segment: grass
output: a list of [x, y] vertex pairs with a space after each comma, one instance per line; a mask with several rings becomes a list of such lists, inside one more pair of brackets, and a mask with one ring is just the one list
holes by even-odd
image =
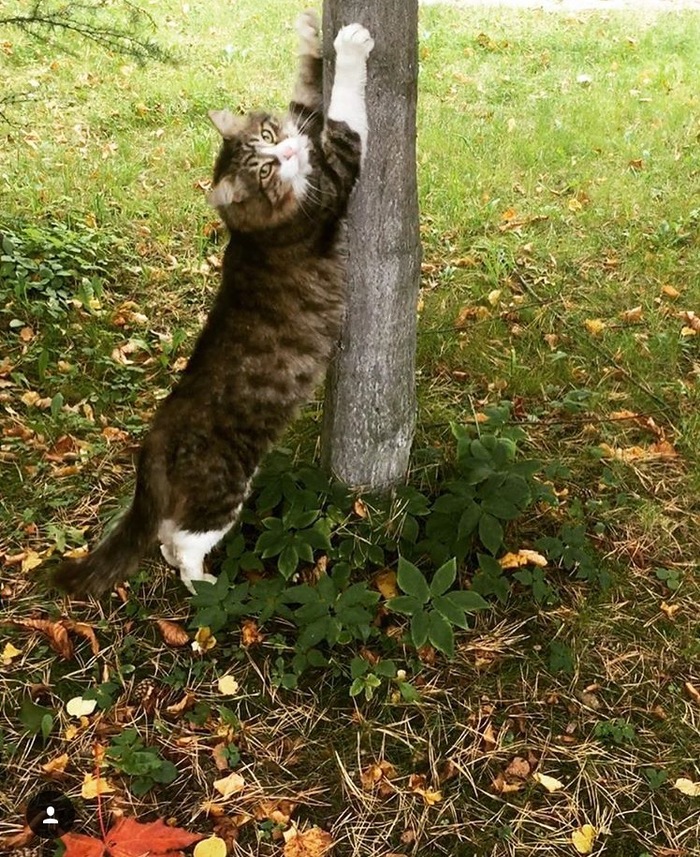
[[[35, 92], [35, 100], [8, 108], [0, 156], [1, 230], [55, 240], [64, 270], [79, 269], [80, 293], [2, 292], [3, 521], [2, 615], [7, 618], [72, 616], [96, 628], [99, 652], [77, 636], [73, 659], [59, 659], [41, 635], [2, 630], [19, 651], [0, 671], [2, 782], [0, 835], [19, 829], [18, 807], [49, 775], [40, 767], [66, 752], [70, 760], [57, 781], [80, 805], [86, 829], [96, 833], [95, 803], [79, 798], [83, 775], [94, 770], [94, 743], [105, 746], [128, 724], [179, 771], [173, 783], [134, 797], [128, 776], [106, 771], [117, 790], [104, 806], [145, 817], [156, 813], [193, 829], [208, 831], [222, 820], [203, 811], [219, 773], [210, 751], [219, 742], [237, 745], [248, 788], [226, 804], [226, 815], [242, 822], [232, 854], [280, 853], [272, 807], [289, 798], [298, 824], [319, 823], [333, 832], [338, 854], [571, 855], [571, 833], [587, 822], [597, 829], [595, 853], [624, 857], [693, 855], [700, 841], [700, 804], [671, 788], [677, 776], [700, 780], [697, 755], [700, 727], [698, 653], [699, 451], [698, 337], [683, 330], [700, 299], [699, 176], [700, 18], [691, 14], [652, 17], [431, 8], [421, 11], [419, 160], [424, 258], [418, 362], [420, 413], [412, 479], [434, 481], [452, 421], [465, 421], [500, 399], [510, 399], [531, 453], [547, 462], [561, 506], [518, 521], [509, 536], [515, 549], [565, 522], [584, 523], [613, 582], [608, 591], [557, 573], [558, 605], [539, 608], [525, 589], [460, 636], [456, 661], [422, 663], [407, 651], [404, 666], [422, 693], [419, 705], [379, 694], [371, 703], [350, 702], [344, 662], [294, 693], [275, 689], [275, 659], [285, 644], [272, 633], [257, 651], [243, 648], [234, 626], [206, 658], [163, 645], [154, 618], [188, 622], [189, 603], [161, 566], [150, 564], [125, 596], [82, 603], [48, 599], [38, 582], [52, 554], [78, 547], [127, 500], [132, 455], [151, 413], [175, 377], [217, 284], [216, 258], [222, 242], [199, 186], [209, 175], [217, 141], [204, 116], [210, 107], [283, 106], [291, 83], [295, 3], [240, 1], [224, 10], [159, 1], [149, 8], [176, 64], [144, 67], [81, 42], [69, 53], [9, 31], [0, 36], [2, 90]], [[101, 696], [100, 713], [81, 723], [65, 714], [65, 702], [90, 688]], [[318, 425], [317, 404], [291, 432], [287, 444], [312, 455]], [[566, 784], [553, 793], [510, 772], [515, 757]], [[382, 759], [395, 769], [387, 789], [363, 790], [359, 773]], [[216, 680], [232, 670], [241, 688], [235, 698], [221, 698]], [[25, 702], [29, 698], [52, 718], [46, 740]], [[416, 789], [415, 773], [443, 798], [433, 804]], [[194, 706], [185, 717], [165, 710], [189, 694]]]

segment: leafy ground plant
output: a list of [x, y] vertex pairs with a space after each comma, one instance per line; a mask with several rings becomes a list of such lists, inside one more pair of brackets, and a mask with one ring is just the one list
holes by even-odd
[[[58, 783], [80, 810], [76, 834], [98, 839], [95, 797], [82, 795], [99, 749], [113, 790], [101, 796], [107, 831], [120, 812], [218, 835], [231, 853], [284, 854], [280, 835], [325, 847], [333, 839], [338, 857], [395, 854], [565, 855], [603, 852], [611, 857], [692, 855], [700, 842], [698, 616], [698, 361], [697, 114], [700, 26], [697, 15], [543, 14], [537, 11], [426, 6], [421, 10], [419, 136], [423, 263], [418, 362], [419, 421], [410, 479], [388, 500], [348, 496], [312, 466], [320, 405], [313, 403], [270, 461], [237, 533], [212, 560], [221, 582], [189, 601], [163, 565], [149, 562], [131, 582], [100, 602], [66, 602], [40, 585], [55, 554], [77, 551], [116, 513], [129, 492], [133, 454], [153, 410], [176, 376], [216, 285], [223, 232], [203, 198], [216, 145], [205, 111], [285, 105], [297, 2], [239, 0], [226, 10], [159, 0], [149, 5], [160, 41], [179, 61], [154, 71], [67, 37], [72, 53], [51, 52], [13, 29], [0, 35], [0, 88], [41, 96], [14, 106], [0, 146], [2, 355], [0, 368], [2, 491], [0, 725], [2, 843], [22, 833], [18, 809], [39, 783]], [[413, 566], [413, 613], [452, 622], [454, 659], [413, 643], [410, 616], [385, 606], [405, 595], [398, 559]], [[137, 772], [119, 772], [106, 753], [128, 729], [138, 734], [121, 755], [144, 753], [147, 772], [168, 761], [180, 773], [135, 796]], [[479, 594], [490, 608], [458, 616], [438, 600], [454, 592]], [[436, 571], [455, 558], [456, 578], [443, 593]], [[98, 704], [78, 717], [67, 708], [78, 697]], [[338, 601], [358, 584], [356, 604]]]

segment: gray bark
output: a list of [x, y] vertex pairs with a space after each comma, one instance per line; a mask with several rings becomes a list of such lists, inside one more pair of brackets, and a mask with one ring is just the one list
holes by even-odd
[[368, 62], [367, 102], [369, 137], [361, 179], [351, 201], [348, 219], [349, 258], [347, 311], [342, 337], [328, 376], [322, 440], [322, 456], [325, 467], [349, 486], [383, 490], [402, 480], [407, 472], [415, 425], [416, 400], [415, 387], [416, 308], [420, 274], [420, 247], [415, 148], [418, 58], [417, 53], [418, 0], [324, 0], [324, 52], [326, 64], [326, 100], [330, 90], [334, 38], [340, 26], [357, 21], [368, 28], [376, 43]]

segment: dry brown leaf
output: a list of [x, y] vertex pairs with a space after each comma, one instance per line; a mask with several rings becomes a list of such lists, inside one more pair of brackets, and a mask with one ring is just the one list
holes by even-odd
[[497, 745], [497, 739], [495, 731], [492, 724], [489, 721], [482, 733], [482, 745], [484, 750], [487, 751], [495, 749]]
[[518, 756], [514, 757], [505, 770], [505, 775], [510, 778], [525, 779], [530, 776], [531, 770], [530, 765], [528, 761], [522, 757]]
[[89, 641], [93, 655], [97, 656], [100, 651], [100, 645], [94, 630], [89, 624], [68, 619], [63, 619], [62, 623], [67, 630], [75, 633]]
[[409, 778], [408, 787], [409, 791], [418, 794], [423, 797], [426, 805], [431, 806], [442, 801], [442, 793], [438, 790], [432, 790], [428, 788], [426, 775], [413, 773]]
[[495, 792], [499, 794], [506, 794], [516, 792], [520, 790], [524, 787], [524, 781], [518, 780], [515, 782], [509, 782], [506, 778], [503, 772], [499, 772], [492, 781], [492, 787]]
[[179, 624], [170, 620], [161, 619], [157, 619], [156, 624], [165, 643], [172, 647], [181, 647], [187, 645], [190, 640], [189, 636], [186, 630]]
[[225, 771], [229, 769], [229, 763], [227, 749], [228, 745], [224, 741], [212, 747], [212, 757], [218, 771]]
[[693, 685], [690, 681], [686, 681], [684, 685], [686, 691], [688, 695], [692, 700], [698, 704], [700, 704], [700, 690]]
[[360, 777], [363, 790], [368, 791], [375, 791], [382, 797], [386, 797], [396, 792], [390, 781], [396, 776], [396, 770], [392, 764], [386, 760], [382, 760], [377, 763], [373, 763], [361, 771]]
[[0, 837], [0, 850], [5, 851], [13, 851], [28, 846], [33, 842], [35, 835], [29, 826], [25, 826], [23, 830], [15, 834]]
[[331, 834], [317, 827], [311, 828], [303, 832], [294, 827], [284, 833], [285, 844], [283, 851], [284, 857], [323, 857], [333, 845], [333, 840]]
[[358, 497], [353, 504], [353, 511], [358, 517], [362, 519], [366, 519], [369, 513], [368, 508], [364, 501]]
[[680, 295], [680, 291], [671, 285], [667, 284], [663, 285], [661, 291], [664, 296], [672, 300], [676, 300]]
[[262, 643], [265, 637], [259, 630], [257, 622], [253, 619], [248, 618], [241, 621], [241, 645], [247, 648]]
[[62, 623], [44, 619], [14, 619], [10, 623], [17, 627], [38, 631], [46, 636], [52, 649], [67, 661], [73, 657], [74, 650], [66, 628]]
[[196, 700], [195, 694], [190, 692], [186, 692], [181, 700], [166, 707], [164, 712], [170, 716], [176, 717], [184, 713], [194, 707]]
[[634, 324], [640, 322], [643, 317], [643, 310], [641, 305], [624, 311], [620, 315], [622, 322], [626, 324]]

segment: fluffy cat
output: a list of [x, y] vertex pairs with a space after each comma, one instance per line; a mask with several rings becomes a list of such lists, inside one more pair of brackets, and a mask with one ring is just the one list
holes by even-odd
[[225, 222], [231, 235], [224, 255], [221, 287], [183, 375], [156, 413], [139, 454], [135, 492], [131, 506], [115, 527], [88, 556], [62, 563], [54, 582], [71, 593], [99, 593], [135, 572], [142, 555], [159, 539], [163, 557], [178, 570], [185, 586], [194, 593], [193, 581], [214, 581], [204, 570], [204, 558], [236, 521], [258, 464], [320, 382], [339, 334], [343, 311], [344, 253], [342, 243], [342, 223], [350, 193], [358, 176], [367, 135], [365, 102], [366, 60], [374, 45], [368, 31], [357, 23], [341, 28], [335, 40], [335, 76], [326, 117], [322, 110], [322, 65], [318, 20], [313, 12], [305, 12], [296, 23], [300, 39], [299, 71], [288, 113], [280, 118], [263, 112], [240, 117], [224, 110], [210, 112], [210, 119], [223, 138], [209, 200]]

